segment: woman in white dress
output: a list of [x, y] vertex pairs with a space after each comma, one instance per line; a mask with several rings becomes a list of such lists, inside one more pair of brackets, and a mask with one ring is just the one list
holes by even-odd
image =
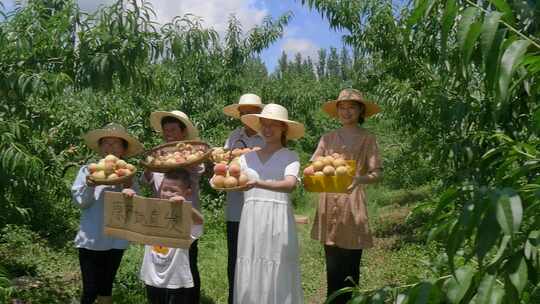
[[290, 304], [303, 303], [303, 296], [299, 264], [299, 249], [295, 221], [289, 195], [297, 185], [300, 165], [297, 154], [285, 147], [288, 140], [303, 137], [305, 127], [300, 123], [288, 119], [288, 111], [278, 104], [267, 104], [260, 114], [243, 115], [242, 122], [262, 135], [265, 141], [265, 147], [258, 151], [246, 154], [240, 158], [241, 169], [246, 172], [250, 180], [249, 187], [244, 196], [244, 206], [241, 215], [235, 278], [234, 303], [241, 304]]

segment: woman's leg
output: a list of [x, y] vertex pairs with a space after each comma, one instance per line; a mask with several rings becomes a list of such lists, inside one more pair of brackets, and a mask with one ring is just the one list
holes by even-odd
[[97, 297], [99, 292], [99, 287], [100, 273], [101, 268], [99, 265], [99, 252], [82, 248], [79, 248], [79, 260], [82, 278], [82, 284], [83, 284], [81, 300], [81, 304], [93, 304]]
[[[100, 280], [99, 291], [99, 295], [103, 297], [111, 297], [112, 295], [113, 282], [120, 264], [124, 251], [120, 249], [111, 249], [107, 251], [104, 251], [102, 257], [101, 262], [101, 266], [104, 271], [104, 275]], [[108, 302], [108, 299], [104, 299], [104, 301]]]
[[188, 303], [199, 304], [200, 302], [200, 295], [201, 291], [200, 280], [200, 276], [197, 263], [198, 261], [198, 240], [195, 240], [191, 245], [189, 251], [189, 258], [190, 268], [192, 275], [193, 279], [194, 287], [188, 289], [189, 296], [190, 300]]
[[[362, 252], [360, 249], [356, 250], [345, 249], [333, 246], [325, 246], [325, 251], [327, 275], [327, 296], [329, 297], [335, 292], [345, 287], [357, 285], [359, 281], [359, 271]], [[350, 298], [350, 294], [338, 296], [332, 303], [338, 303], [336, 304], [346, 303]], [[349, 277], [354, 281], [352, 282], [348, 278]]]
[[239, 222], [227, 221], [227, 237], [228, 259], [228, 268], [227, 266], [229, 289], [228, 300], [228, 304], [232, 304], [234, 296], [234, 280], [236, 263], [237, 253], [238, 240]]

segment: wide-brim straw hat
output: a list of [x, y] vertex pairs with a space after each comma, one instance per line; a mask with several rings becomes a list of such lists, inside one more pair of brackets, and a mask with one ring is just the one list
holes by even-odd
[[183, 123], [186, 127], [186, 134], [184, 140], [195, 140], [199, 138], [199, 132], [193, 124], [189, 118], [183, 111], [156, 111], [150, 114], [150, 122], [153, 129], [161, 134], [163, 132], [161, 122], [163, 118], [168, 117], [172, 117], [177, 119]]
[[305, 129], [303, 124], [289, 119], [288, 112], [286, 108], [280, 105], [271, 103], [265, 106], [260, 114], [248, 114], [241, 117], [241, 121], [246, 125], [252, 129], [260, 133], [261, 129], [260, 119], [262, 118], [279, 121], [286, 123], [288, 127], [287, 132], [287, 139], [297, 139], [303, 137], [305, 132]]
[[129, 157], [142, 153], [144, 149], [143, 145], [134, 137], [127, 133], [126, 129], [122, 125], [115, 123], [110, 123], [103, 127], [103, 128], [90, 131], [83, 136], [84, 141], [85, 141], [89, 148], [97, 152], [97, 153], [101, 153], [99, 146], [99, 141], [103, 138], [110, 137], [119, 138], [125, 140], [128, 144], [127, 149], [124, 156]]
[[254, 106], [259, 108], [262, 109], [264, 108], [264, 104], [262, 103], [261, 98], [257, 95], [249, 93], [248, 93], [241, 96], [238, 103], [226, 106], [223, 110], [224, 114], [238, 119], [241, 116], [239, 111], [240, 107], [245, 106]]
[[381, 110], [380, 106], [373, 102], [365, 99], [362, 93], [357, 90], [353, 89], [343, 89], [336, 100], [329, 101], [323, 104], [322, 108], [329, 116], [337, 118], [338, 117], [337, 108], [338, 103], [342, 101], [353, 101], [364, 104], [365, 108], [364, 118], [372, 116], [380, 112]]

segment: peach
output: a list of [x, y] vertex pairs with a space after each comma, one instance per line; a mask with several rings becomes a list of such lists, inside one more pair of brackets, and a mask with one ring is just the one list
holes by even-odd
[[92, 163], [88, 165], [88, 169], [90, 173], [93, 173], [97, 171], [97, 169], [98, 165], [96, 163]]
[[189, 155], [186, 160], [189, 162], [191, 162], [196, 161], [199, 157], [198, 155], [192, 154], [193, 155]]
[[232, 188], [237, 186], [238, 185], [238, 181], [235, 177], [231, 176], [229, 176], [225, 178], [224, 184], [225, 188]]
[[315, 172], [314, 176], [324, 176], [324, 173], [322, 171], [319, 171]]
[[312, 167], [314, 166], [309, 166], [305, 168], [303, 172], [305, 176], [309, 176], [314, 174], [315, 172], [314, 168]]
[[341, 166], [345, 166], [346, 165], [346, 161], [344, 159], [338, 158], [339, 159], [334, 159], [334, 161], [332, 163], [335, 168], [337, 168]]
[[335, 171], [336, 175], [340, 176], [347, 175], [348, 173], [348, 168], [345, 166], [339, 166]]
[[324, 167], [324, 163], [321, 161], [315, 161], [312, 165], [315, 171], [321, 171]]
[[175, 162], [179, 164], [182, 163], [184, 163], [186, 160], [184, 157], [180, 156], [179, 157], [175, 157]]
[[225, 177], [221, 175], [214, 175], [214, 177], [212, 179], [212, 183], [214, 186], [215, 187], [219, 188], [223, 188], [225, 180]]
[[223, 164], [216, 164], [214, 167], [214, 174], [216, 175], [225, 176], [227, 171], [227, 165]]
[[321, 162], [323, 162], [325, 166], [332, 165], [332, 164], [334, 160], [335, 159], [331, 156], [326, 156], [328, 157], [325, 157], [323, 161]]
[[113, 162], [107, 161], [109, 162], [105, 162], [104, 170], [106, 174], [109, 174], [113, 172], [114, 171], [114, 167], [115, 167]]
[[249, 180], [248, 176], [245, 174], [240, 174], [240, 176], [238, 178], [238, 184], [241, 186], [243, 186], [247, 184]]
[[109, 161], [114, 162], [118, 161], [118, 158], [115, 156], [111, 154], [107, 155], [104, 159], [106, 160], [104, 161]]
[[125, 168], [126, 169], [132, 172], [135, 171], [136, 171], [136, 167], [135, 166], [131, 164], [127, 164]]
[[118, 160], [116, 163], [116, 167], [119, 168], [125, 168], [127, 166], [127, 162], [123, 160], [119, 159], [121, 160]]
[[328, 165], [324, 167], [323, 171], [324, 175], [329, 176], [331, 176], [335, 174], [335, 170], [333, 166]]
[[105, 179], [106, 177], [106, 176], [104, 171], [98, 171], [94, 172], [91, 176], [93, 176], [91, 177], [97, 180], [100, 179]]
[[106, 178], [109, 179], [116, 179], [120, 177], [116, 174], [114, 173], [113, 173], [111, 174]]
[[124, 169], [120, 168], [121, 169], [116, 169], [114, 173], [118, 176], [122, 176], [126, 175]]
[[343, 158], [341, 154], [337, 153], [333, 153], [331, 156], [335, 159]]
[[240, 166], [236, 164], [233, 164], [229, 166], [229, 170], [228, 170], [230, 175], [234, 177], [239, 177], [241, 173], [241, 171]]

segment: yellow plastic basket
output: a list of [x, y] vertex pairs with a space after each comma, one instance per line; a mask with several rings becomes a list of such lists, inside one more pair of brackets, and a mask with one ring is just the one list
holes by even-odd
[[356, 170], [356, 161], [350, 159], [347, 163], [350, 169], [349, 170], [348, 175], [338, 176], [316, 176], [312, 175], [303, 177], [303, 181], [304, 187], [308, 192], [318, 192], [339, 193], [343, 193], [347, 192], [347, 188], [352, 184], [355, 174]]

